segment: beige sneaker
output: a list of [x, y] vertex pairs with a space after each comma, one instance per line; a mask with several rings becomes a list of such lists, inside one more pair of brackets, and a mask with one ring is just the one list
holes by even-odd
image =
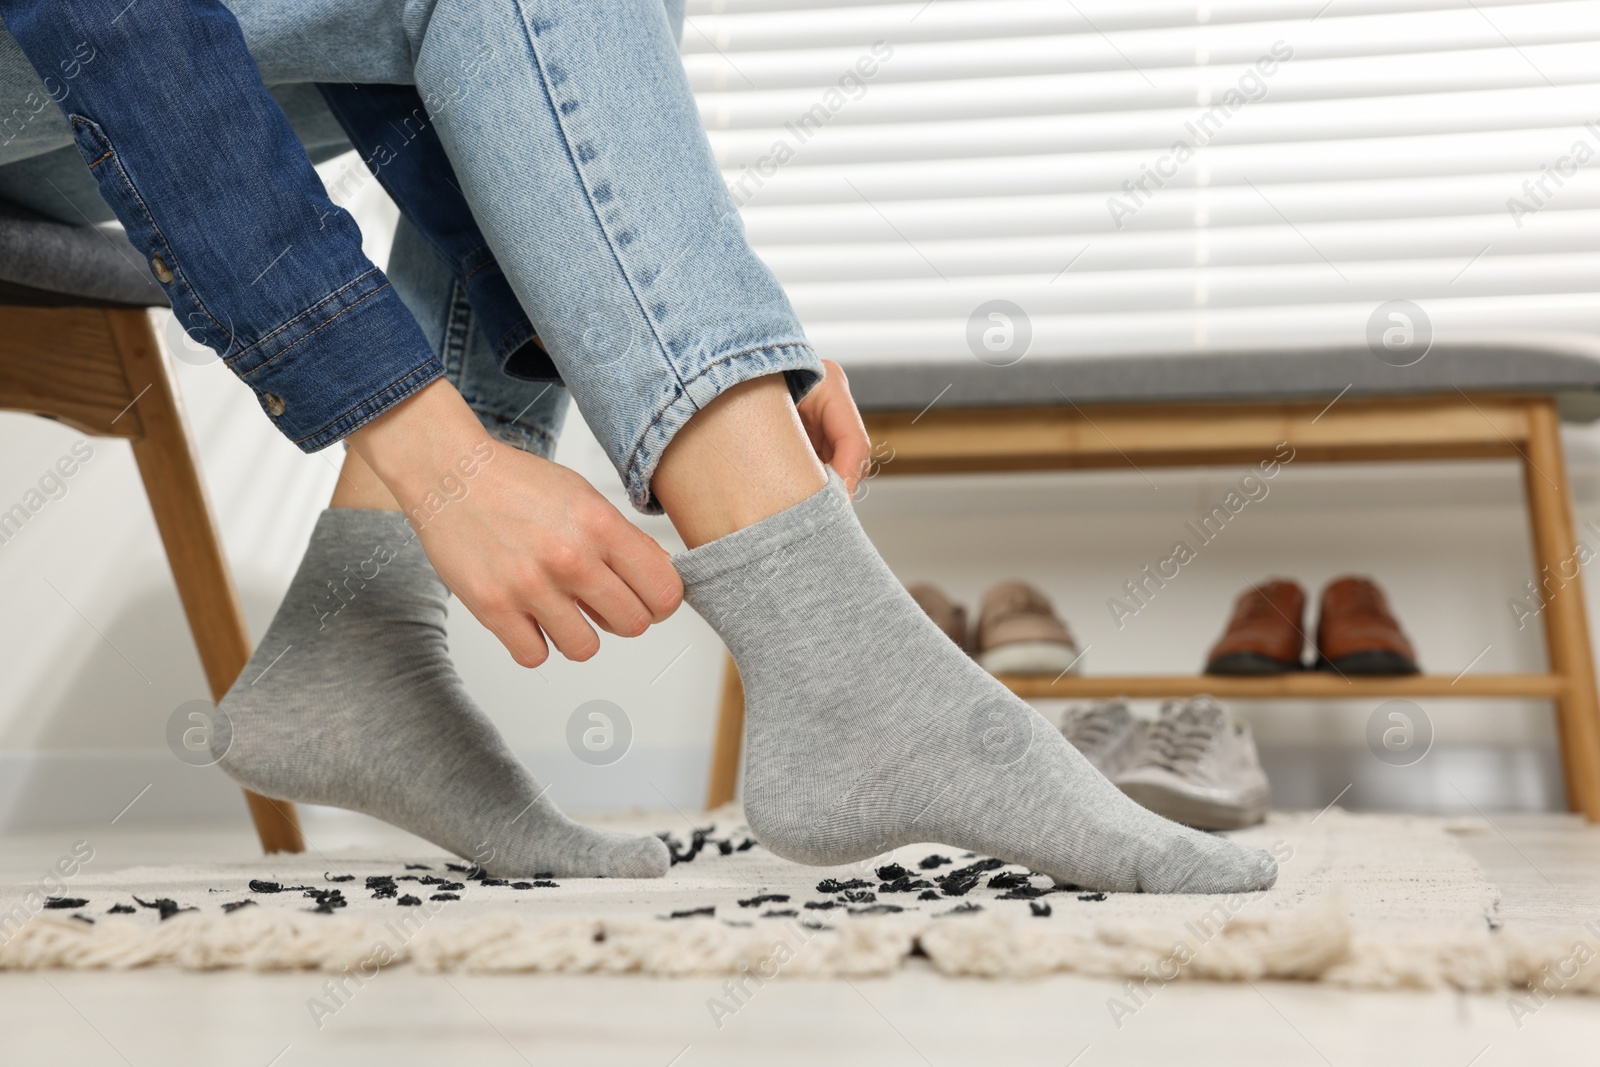
[[1079, 655], [1076, 643], [1067, 627], [1055, 613], [1048, 599], [1038, 589], [1019, 581], [1009, 581], [992, 586], [984, 595], [975, 636], [975, 656], [982, 667], [994, 674], [1058, 675], [1076, 666]]
[[1254, 825], [1264, 820], [1270, 797], [1269, 783], [1262, 768], [1250, 728], [1211, 697], [1202, 695], [1186, 701], [1176, 699], [1163, 705], [1157, 722], [1150, 727], [1134, 764], [1112, 777], [1115, 784], [1129, 797], [1150, 810], [1169, 819], [1202, 830], [1232, 830]]
[[907, 586], [907, 591], [938, 627], [959, 647], [970, 654], [970, 640], [967, 613], [965, 607], [949, 598], [942, 590], [930, 583], [914, 583]]

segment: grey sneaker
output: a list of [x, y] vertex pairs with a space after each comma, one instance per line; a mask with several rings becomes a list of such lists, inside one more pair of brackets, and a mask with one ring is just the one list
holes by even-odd
[[1240, 829], [1263, 821], [1271, 793], [1249, 728], [1208, 695], [1185, 701], [1170, 701], [1162, 707], [1158, 721], [1152, 725], [1134, 763], [1112, 779], [1125, 794], [1155, 813], [1197, 829], [1210, 830]]
[[1148, 725], [1131, 714], [1126, 704], [1120, 701], [1110, 701], [1082, 707], [1069, 708], [1062, 721], [1061, 730], [1066, 739], [1084, 755], [1093, 766], [1108, 778], [1113, 778], [1122, 770], [1132, 765], [1139, 755]]

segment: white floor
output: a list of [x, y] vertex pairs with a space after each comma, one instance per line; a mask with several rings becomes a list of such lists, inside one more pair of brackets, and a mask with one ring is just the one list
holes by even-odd
[[[1027, 982], [951, 980], [917, 966], [890, 978], [852, 981], [777, 980], [756, 991], [718, 1027], [707, 1001], [728, 998], [719, 979], [668, 980], [624, 977], [443, 977], [391, 969], [352, 991], [336, 1014], [316, 1025], [307, 1001], [324, 996], [322, 974], [186, 973], [170, 970], [112, 973], [57, 972], [0, 974], [0, 1064], [276, 1066], [422, 1063], [628, 1065], [678, 1067], [718, 1064], [1022, 1065], [1304, 1065], [1413, 1064], [1449, 1067], [1594, 1063], [1600, 1058], [1600, 998], [1558, 998], [1516, 1024], [1504, 995], [1357, 993], [1293, 983], [1168, 985], [1117, 1026], [1107, 1002], [1126, 995], [1116, 983], [1066, 976]], [[1600, 832], [1564, 816], [1491, 816], [1497, 835], [1464, 839], [1505, 894], [1506, 921], [1542, 924], [1600, 917]], [[111, 832], [104, 825], [91, 831], [0, 838], [0, 882], [34, 879], [78, 838], [94, 839], [95, 867], [251, 856], [254, 842], [244, 831]], [[313, 827], [312, 840], [323, 849], [382, 842], [392, 833], [371, 823], [343, 820]]]

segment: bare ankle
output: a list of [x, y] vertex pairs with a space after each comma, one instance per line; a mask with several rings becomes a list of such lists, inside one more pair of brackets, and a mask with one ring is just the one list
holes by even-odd
[[814, 495], [828, 479], [810, 444], [782, 376], [770, 375], [735, 385], [699, 412], [677, 433], [663, 455], [651, 485], [675, 527], [689, 548], [707, 543], [776, 514]]

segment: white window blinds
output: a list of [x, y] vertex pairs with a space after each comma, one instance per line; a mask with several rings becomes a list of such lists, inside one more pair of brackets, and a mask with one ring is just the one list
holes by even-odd
[[846, 362], [971, 358], [967, 321], [978, 307], [998, 298], [1020, 306], [1032, 324], [1032, 353], [1049, 356], [1239, 348], [1295, 342], [1362, 344], [1372, 312], [1387, 300], [1412, 300], [1430, 317], [1436, 336], [1600, 330], [1600, 1], [1537, 3], [1437, 0], [1221, 0], [1212, 4], [1113, 0], [922, 0], [898, 4], [817, 0], [691, 0], [683, 53], [716, 154], [756, 247], [783, 280], [818, 350]]

